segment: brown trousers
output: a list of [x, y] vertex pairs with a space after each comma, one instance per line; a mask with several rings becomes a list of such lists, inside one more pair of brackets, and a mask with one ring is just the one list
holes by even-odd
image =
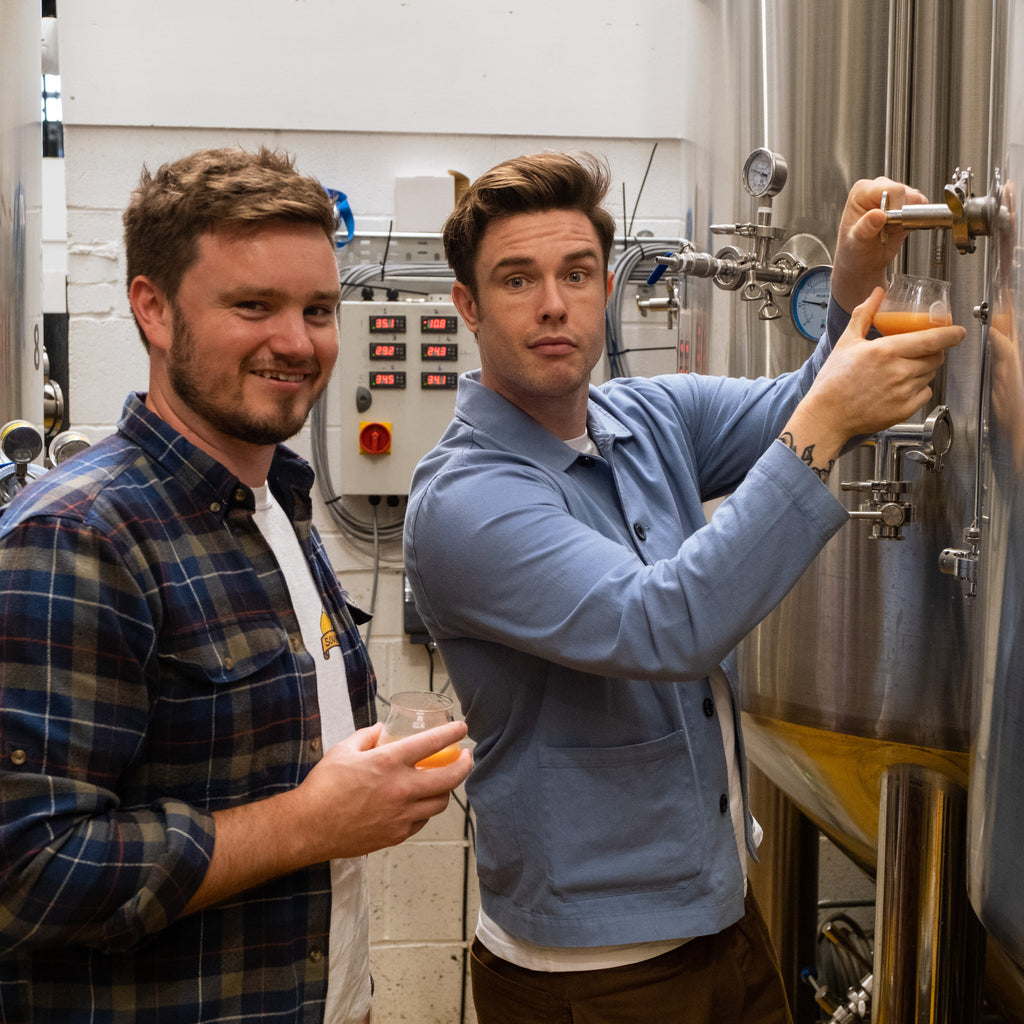
[[716, 935], [695, 938], [669, 953], [636, 964], [601, 970], [547, 973], [524, 969], [496, 957], [477, 940], [472, 946], [471, 971], [474, 1003], [479, 1024], [793, 1024], [776, 957], [760, 910], [748, 887], [745, 917]]

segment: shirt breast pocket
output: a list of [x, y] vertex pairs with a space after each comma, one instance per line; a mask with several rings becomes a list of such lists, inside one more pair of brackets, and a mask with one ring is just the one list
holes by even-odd
[[148, 753], [145, 761], [155, 775], [150, 782], [176, 795], [212, 807], [296, 784], [304, 759], [300, 742], [307, 733], [318, 735], [314, 669], [310, 658], [308, 672], [302, 671], [283, 628], [274, 618], [207, 623], [192, 630], [161, 634], [158, 661], [159, 678], [147, 738]]
[[159, 657], [161, 664], [184, 676], [206, 680], [212, 685], [230, 685], [266, 668], [272, 661], [285, 653], [289, 646], [288, 636], [276, 618], [259, 620], [234, 620], [227, 622], [208, 622], [188, 630], [161, 633], [159, 640]]

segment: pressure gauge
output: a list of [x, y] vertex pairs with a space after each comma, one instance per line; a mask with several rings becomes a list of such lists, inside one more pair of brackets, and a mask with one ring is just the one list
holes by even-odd
[[798, 278], [793, 288], [791, 296], [790, 310], [793, 321], [799, 332], [812, 341], [818, 341], [825, 330], [828, 302], [830, 297], [831, 265], [817, 265], [809, 268]]
[[759, 198], [777, 195], [785, 185], [788, 175], [788, 167], [784, 158], [765, 148], [758, 148], [752, 152], [746, 161], [743, 170], [743, 185], [752, 197]]

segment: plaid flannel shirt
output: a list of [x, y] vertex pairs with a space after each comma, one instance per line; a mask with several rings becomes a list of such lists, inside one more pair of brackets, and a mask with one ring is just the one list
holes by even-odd
[[187, 441], [131, 395], [116, 433], [31, 485], [0, 518], [0, 1021], [124, 1023], [242, 1020], [309, 1022], [323, 1020], [331, 882], [327, 864], [286, 875], [194, 915], [180, 915], [204, 878], [214, 844], [213, 812], [297, 787], [322, 755], [314, 659], [342, 655], [357, 729], [374, 719], [375, 678], [350, 608], [311, 522], [311, 468], [283, 446], [276, 452], [268, 484], [291, 518], [337, 635], [338, 649], [306, 651], [282, 575], [252, 517], [253, 493], [221, 465]]

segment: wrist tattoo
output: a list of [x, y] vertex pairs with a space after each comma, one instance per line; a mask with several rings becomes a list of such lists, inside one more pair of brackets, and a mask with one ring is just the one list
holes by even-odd
[[796, 442], [792, 435], [789, 431], [785, 431], [779, 436], [779, 440], [792, 450], [817, 475], [822, 482], [827, 482], [836, 459], [830, 459], [826, 466], [816, 465], [814, 459], [814, 443], [804, 446], [802, 452], [797, 452]]

